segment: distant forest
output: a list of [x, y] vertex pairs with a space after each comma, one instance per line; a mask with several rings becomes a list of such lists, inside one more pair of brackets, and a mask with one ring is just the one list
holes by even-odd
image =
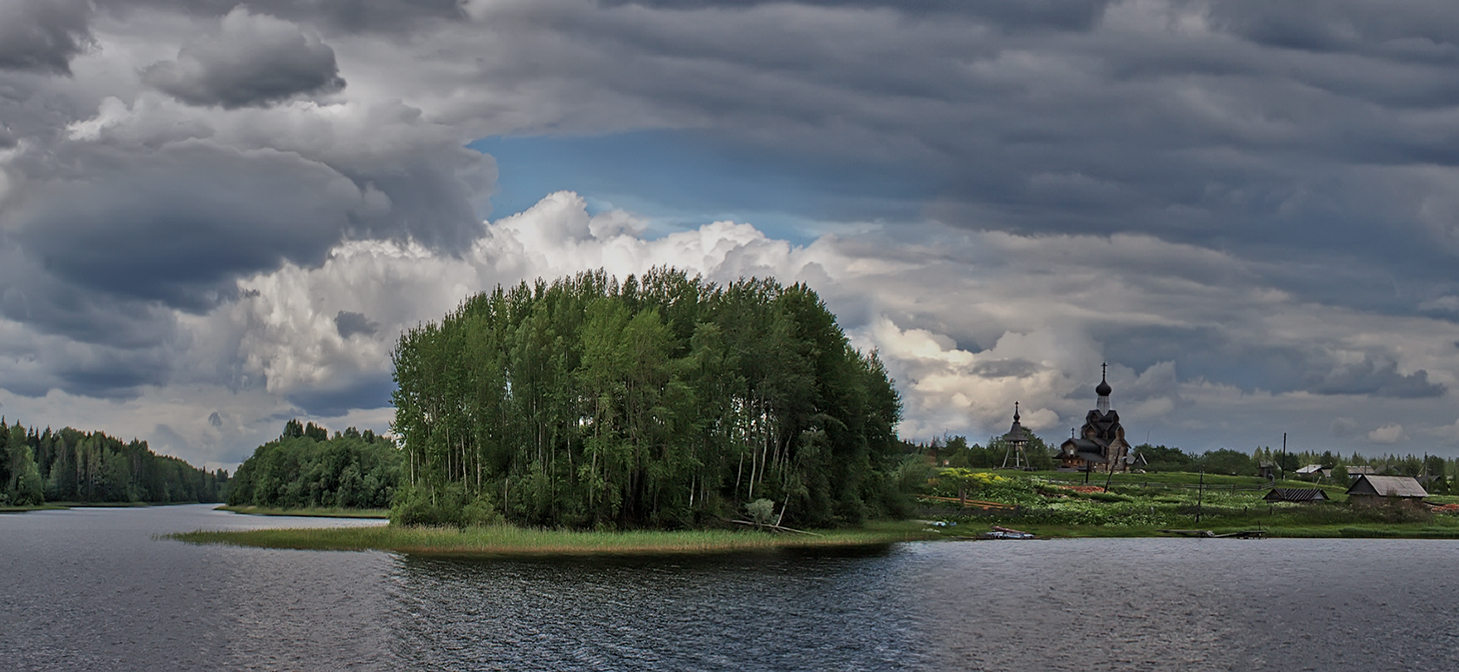
[[179, 458], [154, 454], [143, 441], [124, 442], [100, 432], [85, 432], [67, 427], [58, 431], [27, 429], [18, 422], [8, 426], [0, 419], [0, 483], [0, 505], [16, 506], [37, 505], [47, 501], [90, 503], [138, 502], [143, 503], [221, 502], [227, 493], [229, 478], [226, 470], [210, 472], [194, 467]]
[[238, 469], [232, 480], [227, 504], [287, 508], [334, 507], [343, 508], [389, 508], [399, 482], [402, 454], [392, 441], [369, 430], [361, 432], [352, 426], [331, 436], [326, 428], [290, 419], [279, 439], [260, 446]]
[[502, 518], [520, 524], [579, 527], [694, 527], [728, 517], [744, 517], [745, 506], [760, 499], [773, 504], [775, 518], [786, 525], [833, 526], [902, 511], [906, 501], [899, 479], [903, 448], [893, 431], [902, 403], [877, 355], [855, 350], [818, 295], [804, 284], [784, 286], [772, 279], [745, 279], [723, 286], [667, 268], [619, 282], [600, 271], [475, 295], [443, 319], [404, 332], [394, 353], [396, 432], [405, 442], [407, 484], [393, 515], [401, 522], [479, 522]]

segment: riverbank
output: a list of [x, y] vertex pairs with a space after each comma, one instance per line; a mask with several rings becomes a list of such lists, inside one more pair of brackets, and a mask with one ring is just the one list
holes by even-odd
[[363, 509], [327, 508], [282, 508], [251, 506], [242, 506], [222, 505], [214, 509], [249, 515], [307, 517], [389, 519], [389, 509]]
[[1116, 538], [1173, 536], [1164, 530], [1209, 531], [1215, 535], [1256, 532], [1268, 537], [1303, 538], [1378, 538], [1459, 539], [1459, 515], [1449, 507], [1434, 506], [1455, 503], [1459, 496], [1432, 495], [1419, 502], [1392, 503], [1384, 506], [1351, 505], [1340, 484], [1325, 482], [1277, 481], [1276, 487], [1320, 489], [1326, 500], [1305, 503], [1269, 502], [1263, 500], [1274, 484], [1260, 478], [1173, 473], [1147, 474], [1116, 474], [1106, 490], [1103, 483], [1084, 484], [1058, 472], [1026, 473], [1000, 471], [982, 473], [968, 489], [967, 506], [959, 506], [958, 499], [925, 499], [921, 516], [939, 523], [936, 528], [942, 537], [971, 538], [998, 525], [1031, 532], [1042, 538]]
[[37, 505], [15, 506], [0, 506], [0, 513], [21, 513], [42, 510], [66, 510], [74, 508], [131, 508], [165, 506], [175, 506], [195, 504], [200, 502], [75, 502], [60, 501], [56, 502], [47, 502]]
[[820, 531], [813, 535], [790, 535], [748, 530], [628, 531], [618, 532], [547, 530], [502, 526], [459, 528], [380, 526], [349, 528], [279, 529], [233, 531], [202, 530], [166, 535], [173, 539], [196, 544], [209, 543], [268, 548], [359, 551], [377, 550], [416, 554], [486, 557], [707, 555], [790, 550], [850, 550], [880, 547], [899, 542], [931, 539], [939, 536], [913, 521], [874, 523], [860, 529]]
[[21, 513], [40, 510], [62, 510], [70, 508], [69, 506], [50, 503], [38, 505], [12, 506], [0, 506], [0, 514], [9, 513]]
[[[1459, 539], [1459, 524], [1423, 522], [1388, 524], [1358, 523], [1343, 523], [1320, 525], [1268, 525], [1259, 523], [1247, 526], [1227, 526], [1207, 527], [1187, 525], [1179, 530], [1209, 531], [1216, 536], [1255, 531], [1268, 538], [1380, 538], [1403, 539]], [[1040, 525], [1020, 525], [1017, 529], [1033, 533], [1037, 539], [1082, 538], [1150, 538], [1187, 536], [1202, 538], [1195, 535], [1181, 535], [1167, 531], [1174, 528], [1115, 526]], [[949, 539], [973, 539], [978, 533], [989, 531], [990, 525], [973, 523], [938, 531], [941, 537]], [[1004, 524], [1016, 524], [1010, 521]]]

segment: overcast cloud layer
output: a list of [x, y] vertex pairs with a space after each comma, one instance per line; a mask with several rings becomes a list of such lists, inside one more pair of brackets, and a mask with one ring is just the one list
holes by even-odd
[[[401, 328], [438, 317], [469, 294], [502, 283], [603, 267], [620, 276], [668, 263], [720, 281], [764, 273], [812, 285], [861, 347], [879, 349], [905, 398], [904, 438], [1005, 432], [1014, 400], [1045, 438], [1062, 438], [1090, 406], [1103, 360], [1130, 437], [1197, 450], [1278, 445], [1285, 430], [1294, 449], [1459, 454], [1459, 169], [1459, 10], [1445, 2], [1003, 2], [800, 3], [519, 0], [355, 3], [5, 0], [0, 6], [0, 414], [31, 424], [102, 429], [202, 464], [233, 466], [294, 416], [384, 430], [391, 416], [389, 353]], [[524, 213], [492, 211], [499, 165], [468, 144], [497, 136], [552, 142], [619, 135], [657, 143], [640, 156], [629, 141], [592, 144], [597, 172], [627, 176], [614, 194], [543, 189]], [[552, 166], [537, 166], [532, 184], [551, 184]], [[681, 162], [709, 151], [719, 160]]]

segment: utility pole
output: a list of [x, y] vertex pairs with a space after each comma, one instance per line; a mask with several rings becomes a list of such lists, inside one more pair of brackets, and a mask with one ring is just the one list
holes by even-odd
[[1204, 468], [1202, 467], [1200, 474], [1200, 480], [1198, 488], [1198, 502], [1195, 522], [1199, 524], [1202, 512], [1204, 479]]
[[1282, 457], [1281, 459], [1282, 463], [1278, 465], [1282, 473], [1283, 480], [1285, 480], [1285, 458], [1287, 451], [1287, 432], [1283, 432]]

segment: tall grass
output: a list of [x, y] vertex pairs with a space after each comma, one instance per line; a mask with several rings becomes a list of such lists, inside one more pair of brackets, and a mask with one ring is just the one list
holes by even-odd
[[318, 517], [389, 519], [390, 509], [358, 509], [331, 507], [287, 508], [253, 506], [249, 505], [224, 505], [215, 507], [215, 510], [223, 510], [242, 514], [271, 516]]
[[882, 523], [861, 529], [827, 531], [814, 536], [794, 536], [749, 530], [633, 531], [612, 532], [529, 529], [505, 525], [463, 528], [383, 526], [345, 528], [275, 529], [236, 531], [198, 531], [166, 535], [171, 538], [191, 543], [214, 543], [256, 547], [319, 550], [380, 550], [425, 554], [495, 556], [715, 554], [793, 549], [824, 549], [870, 547], [937, 537], [914, 523]]

